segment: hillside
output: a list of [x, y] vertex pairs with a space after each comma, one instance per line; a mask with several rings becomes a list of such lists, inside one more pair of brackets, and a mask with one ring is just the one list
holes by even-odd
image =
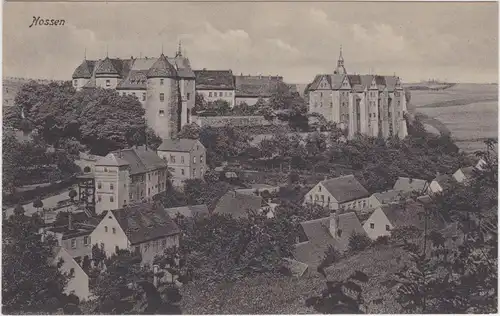
[[54, 81], [51, 80], [39, 79], [20, 78], [16, 77], [4, 77], [2, 83], [3, 87], [3, 91], [2, 95], [3, 101], [2, 106], [13, 106], [15, 97], [18, 91], [19, 91], [23, 84], [27, 83], [32, 80], [34, 80], [39, 83], [44, 83], [46, 84]]

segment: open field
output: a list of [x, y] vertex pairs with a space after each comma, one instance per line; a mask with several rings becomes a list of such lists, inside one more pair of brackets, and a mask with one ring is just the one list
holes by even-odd
[[482, 143], [483, 139], [491, 137], [498, 138], [498, 85], [478, 84], [458, 84], [448, 89], [439, 91], [425, 91], [419, 90], [411, 91], [411, 105], [410, 109], [441, 121], [451, 132], [452, 137], [457, 141], [457, 145], [462, 149], [466, 151], [474, 151], [484, 147]]

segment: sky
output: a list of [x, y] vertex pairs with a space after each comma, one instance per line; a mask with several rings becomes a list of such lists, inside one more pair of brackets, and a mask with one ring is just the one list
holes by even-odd
[[[310, 83], [317, 74], [332, 73], [337, 61], [341, 44], [347, 73], [392, 75], [397, 74], [405, 82], [413, 82], [431, 78], [456, 82], [498, 82], [498, 3], [446, 2], [378, 2], [343, 2], [329, 3], [311, 2], [289, 3], [139, 3], [66, 3], [6, 2], [3, 8], [3, 76], [69, 80], [74, 70], [84, 58], [91, 59], [105, 58], [107, 50], [109, 57], [158, 57], [163, 49], [166, 56], [175, 55], [179, 40], [194, 69], [232, 69], [234, 74], [282, 75], [288, 83]], [[29, 28], [34, 16], [44, 19], [65, 19], [65, 26], [34, 26]]]

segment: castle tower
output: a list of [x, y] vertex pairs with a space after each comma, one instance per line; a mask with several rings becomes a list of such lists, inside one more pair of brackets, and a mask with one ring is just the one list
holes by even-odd
[[89, 82], [92, 76], [92, 68], [90, 62], [86, 60], [86, 55], [83, 61], [75, 70], [72, 76], [74, 88], [78, 91]]
[[147, 72], [147, 93], [146, 116], [148, 123], [155, 131], [160, 138], [165, 139], [169, 139], [175, 137], [181, 126], [181, 98], [177, 72], [176, 68], [171, 64], [163, 53]]
[[342, 53], [342, 46], [340, 46], [340, 53], [339, 58], [337, 62], [337, 67], [335, 71], [334, 70], [334, 74], [347, 74], [346, 70], [344, 66], [344, 61]]
[[120, 76], [112, 61], [108, 56], [102, 61], [100, 61], [98, 65], [95, 73], [96, 81], [96, 86], [107, 89], [116, 89]]

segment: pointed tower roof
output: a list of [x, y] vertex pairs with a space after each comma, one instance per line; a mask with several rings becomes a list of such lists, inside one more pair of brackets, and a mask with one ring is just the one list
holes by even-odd
[[161, 55], [158, 59], [147, 72], [147, 76], [148, 78], [153, 77], [167, 77], [171, 78], [173, 77], [177, 77], [177, 73], [175, 68], [174, 67], [168, 60], [164, 54], [161, 54]]
[[92, 75], [92, 69], [93, 69], [92, 65], [90, 65], [89, 61], [85, 60], [75, 69], [75, 70], [72, 76], [73, 79], [81, 78], [90, 79]]
[[181, 42], [179, 39], [178, 50], [176, 53], [176, 57], [182, 57], [182, 49]]
[[345, 68], [344, 65], [344, 61], [342, 53], [342, 46], [340, 46], [340, 51], [339, 58], [337, 64], [336, 71], [335, 69], [334, 74], [345, 74], [347, 73]]
[[119, 75], [119, 73], [113, 64], [110, 58], [108, 57], [106, 57], [99, 65], [96, 71], [96, 75]]

